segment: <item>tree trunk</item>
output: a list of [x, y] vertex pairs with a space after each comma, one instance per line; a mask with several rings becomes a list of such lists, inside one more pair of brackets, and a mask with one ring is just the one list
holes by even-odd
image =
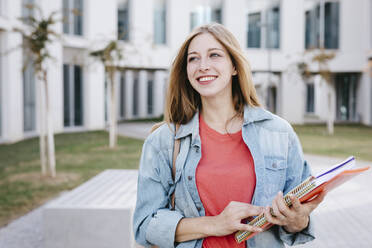
[[39, 139], [40, 153], [41, 169], [42, 175], [46, 176], [47, 171], [47, 167], [46, 162], [47, 162], [46, 153], [46, 144], [45, 123], [46, 125], [45, 116], [45, 103], [44, 99], [43, 82], [39, 81], [38, 84], [39, 91], [40, 95], [39, 124]]
[[115, 71], [116, 71], [113, 67], [108, 70], [110, 81], [111, 86], [110, 89], [110, 116], [109, 141], [109, 147], [111, 148], [115, 148], [117, 144], [117, 123], [116, 102], [117, 104], [116, 95], [116, 88]]
[[45, 69], [43, 73], [45, 88], [45, 101], [46, 111], [47, 131], [47, 138], [48, 150], [47, 148], [48, 154], [48, 160], [49, 170], [52, 177], [56, 177], [56, 170], [55, 151], [54, 136], [53, 132], [53, 128], [52, 115], [50, 109], [49, 98], [48, 85], [47, 76], [47, 72]]
[[333, 114], [332, 101], [331, 88], [330, 83], [327, 83], [328, 93], [327, 92], [328, 104], [328, 115], [327, 126], [327, 130], [329, 135], [333, 135], [334, 133], [334, 125]]

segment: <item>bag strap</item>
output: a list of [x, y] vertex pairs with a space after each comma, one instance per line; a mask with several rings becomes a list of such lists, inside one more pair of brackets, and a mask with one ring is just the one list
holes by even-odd
[[[172, 175], [173, 181], [175, 181], [176, 171], [176, 160], [180, 150], [180, 140], [178, 139], [176, 139], [174, 143], [173, 152], [172, 169]], [[176, 209], [175, 208], [175, 191], [174, 191], [171, 196], [171, 202], [172, 210]], [[176, 124], [175, 129], [175, 136], [178, 130], [180, 125], [178, 124]]]

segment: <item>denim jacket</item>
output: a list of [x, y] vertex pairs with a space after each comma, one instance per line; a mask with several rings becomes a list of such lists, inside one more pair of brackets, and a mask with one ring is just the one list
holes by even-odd
[[[191, 121], [184, 125], [181, 125], [176, 135], [174, 135], [174, 126], [163, 125], [148, 136], [144, 143], [140, 163], [138, 180], [137, 201], [133, 219], [133, 223], [135, 238], [138, 243], [145, 246], [153, 244], [160, 247], [197, 248], [202, 247], [202, 239], [179, 243], [175, 243], [175, 232], [178, 222], [185, 217], [194, 217], [205, 216], [205, 211], [199, 196], [195, 179], [196, 168], [201, 158], [201, 142], [199, 134], [199, 121], [197, 112]], [[261, 108], [246, 106], [244, 110], [244, 120], [242, 128], [242, 136], [252, 155], [254, 162], [256, 177], [255, 191], [252, 200], [252, 205], [265, 206], [271, 205], [273, 199], [279, 190], [286, 193], [310, 175], [310, 169], [303, 157], [302, 149], [298, 139], [291, 126], [283, 119]], [[311, 218], [308, 227], [297, 233], [289, 233], [279, 226], [274, 226], [270, 229], [255, 236], [247, 241], [247, 247], [254, 248], [273, 248], [284, 247], [284, 243], [291, 245], [304, 243], [314, 239], [312, 219]], [[174, 183], [172, 179], [172, 161], [174, 139], [181, 139], [180, 151], [176, 161], [176, 173]], [[170, 199], [173, 192], [175, 192], [175, 210], [170, 210]]]

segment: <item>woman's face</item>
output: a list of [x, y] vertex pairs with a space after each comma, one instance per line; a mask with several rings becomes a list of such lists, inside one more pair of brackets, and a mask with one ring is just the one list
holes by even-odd
[[190, 42], [187, 54], [187, 76], [193, 88], [203, 97], [218, 97], [227, 94], [231, 95], [231, 88], [232, 76], [237, 74], [227, 51], [210, 33], [204, 33], [197, 36]]

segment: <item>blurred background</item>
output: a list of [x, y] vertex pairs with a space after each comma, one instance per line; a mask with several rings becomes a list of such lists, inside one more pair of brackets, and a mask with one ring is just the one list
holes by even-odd
[[[351, 1], [347, 0], [324, 1], [310, 0], [237, 0], [231, 1], [207, 0], [174, 1], [168, 0], [59, 0], [0, 0], [0, 90], [0, 142], [12, 142], [38, 134], [38, 109], [40, 98], [31, 62], [22, 73], [26, 55], [24, 49], [13, 49], [22, 42], [22, 34], [12, 32], [13, 28], [24, 25], [19, 17], [33, 16], [38, 17], [41, 13], [36, 9], [26, 8], [29, 4], [39, 6], [44, 16], [48, 16], [52, 11], [58, 11], [59, 21], [51, 28], [62, 36], [48, 44], [53, 60], [47, 61], [50, 101], [54, 129], [57, 133], [75, 130], [92, 130], [105, 128], [108, 121], [107, 107], [108, 97], [104, 66], [89, 56], [90, 52], [103, 47], [114, 39], [124, 52], [116, 73], [117, 119], [122, 120], [157, 117], [162, 115], [169, 68], [178, 48], [189, 32], [196, 26], [210, 22], [222, 23], [237, 37], [251, 65], [255, 85], [262, 102], [268, 109], [295, 124], [325, 122], [330, 115], [336, 122], [348, 122], [372, 125], [372, 88], [370, 67], [372, 52], [372, 4], [370, 0]], [[324, 81], [320, 72], [329, 70], [329, 77]], [[313, 57], [327, 57], [320, 61]]]
[[[162, 118], [170, 67], [179, 47], [193, 28], [206, 23], [215, 22], [224, 24], [237, 38], [250, 64], [254, 84], [263, 106], [292, 123], [302, 143], [306, 158], [317, 173], [353, 154], [362, 165], [371, 165], [372, 157], [372, 0], [128, 0], [0, 0], [0, 247], [41, 247], [45, 237], [41, 216], [43, 204], [62, 193], [70, 191], [106, 169], [137, 169], [143, 141], [152, 125]], [[372, 176], [371, 171], [338, 191], [315, 214], [321, 230], [318, 240], [303, 247], [370, 247], [371, 215], [370, 207], [372, 202], [368, 197]], [[134, 196], [129, 202], [134, 206]], [[345, 191], [349, 197], [345, 200]]]

